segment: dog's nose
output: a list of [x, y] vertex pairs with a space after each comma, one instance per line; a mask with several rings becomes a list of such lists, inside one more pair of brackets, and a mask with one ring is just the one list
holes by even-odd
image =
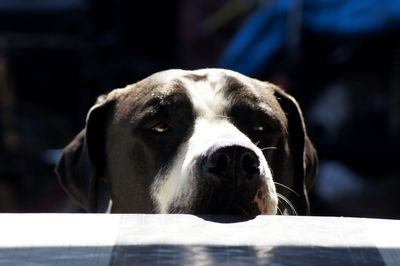
[[205, 167], [206, 172], [219, 176], [223, 178], [236, 178], [237, 180], [246, 179], [252, 179], [255, 174], [259, 173], [259, 160], [257, 155], [249, 148], [237, 145], [232, 145], [211, 149], [205, 157], [203, 166]]

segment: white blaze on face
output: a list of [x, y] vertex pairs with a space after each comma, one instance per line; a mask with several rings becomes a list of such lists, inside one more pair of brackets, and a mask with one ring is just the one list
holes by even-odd
[[195, 173], [196, 159], [205, 154], [207, 150], [216, 145], [233, 144], [247, 147], [255, 152], [260, 160], [260, 169], [262, 180], [267, 191], [265, 192], [267, 214], [276, 214], [277, 210], [277, 199], [275, 189], [270, 170], [261, 150], [244, 134], [230, 122], [228, 118], [224, 115], [224, 111], [228, 109], [230, 105], [229, 100], [223, 94], [223, 84], [220, 84], [223, 80], [219, 74], [218, 78], [208, 77], [208, 81], [197, 81], [183, 80], [184, 84], [188, 91], [190, 97], [194, 106], [194, 110], [197, 115], [194, 126], [193, 134], [186, 143], [182, 145], [169, 169], [161, 171], [156, 178], [152, 188], [152, 196], [158, 208], [158, 213], [168, 213], [171, 204], [177, 204], [181, 206], [187, 206], [196, 195], [197, 184], [194, 177]]

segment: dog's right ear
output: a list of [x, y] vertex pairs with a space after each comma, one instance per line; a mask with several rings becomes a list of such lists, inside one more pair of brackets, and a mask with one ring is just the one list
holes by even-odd
[[97, 190], [106, 188], [104, 176], [105, 170], [105, 141], [108, 117], [112, 110], [115, 102], [103, 95], [98, 98], [96, 104], [92, 107], [88, 113], [86, 121], [86, 126], [72, 141], [69, 145], [64, 148], [56, 166], [55, 170], [61, 184], [68, 194], [78, 201], [79, 205], [85, 210], [89, 212], [93, 212], [104, 211], [104, 207], [98, 204], [107, 205], [109, 198], [99, 198], [98, 195], [102, 194]]
[[299, 195], [296, 201], [296, 207], [298, 214], [305, 215], [309, 215], [310, 209], [308, 195], [310, 191], [316, 175], [318, 164], [318, 158], [316, 150], [314, 147], [307, 134], [303, 116], [299, 105], [295, 99], [278, 87], [274, 87], [275, 96], [281, 106], [287, 117], [289, 126], [289, 144], [291, 147], [291, 152], [294, 159], [294, 166], [295, 170], [294, 177], [294, 189]]

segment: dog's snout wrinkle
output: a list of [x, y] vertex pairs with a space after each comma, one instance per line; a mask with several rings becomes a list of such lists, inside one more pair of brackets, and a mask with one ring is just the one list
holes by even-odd
[[235, 183], [238, 182], [252, 179], [259, 171], [259, 160], [256, 154], [251, 150], [245, 147], [237, 145], [230, 146], [213, 149], [205, 156], [204, 161], [204, 168], [206, 172], [215, 175], [220, 178], [228, 179], [232, 179]]

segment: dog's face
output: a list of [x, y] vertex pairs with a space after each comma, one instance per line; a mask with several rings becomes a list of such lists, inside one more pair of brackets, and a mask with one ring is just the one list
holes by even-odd
[[308, 209], [307, 191], [315, 174], [316, 154], [306, 134], [300, 110], [295, 100], [274, 85], [256, 80], [231, 71], [216, 69], [205, 69], [194, 71], [172, 70], [157, 73], [137, 83], [101, 96], [88, 115], [86, 127], [64, 151], [56, 169], [66, 190], [79, 201], [83, 207], [90, 211], [105, 211], [108, 201], [112, 202], [111, 212], [152, 213], [182, 213], [239, 215], [250, 218], [260, 214], [271, 214], [291, 212], [306, 213]]

